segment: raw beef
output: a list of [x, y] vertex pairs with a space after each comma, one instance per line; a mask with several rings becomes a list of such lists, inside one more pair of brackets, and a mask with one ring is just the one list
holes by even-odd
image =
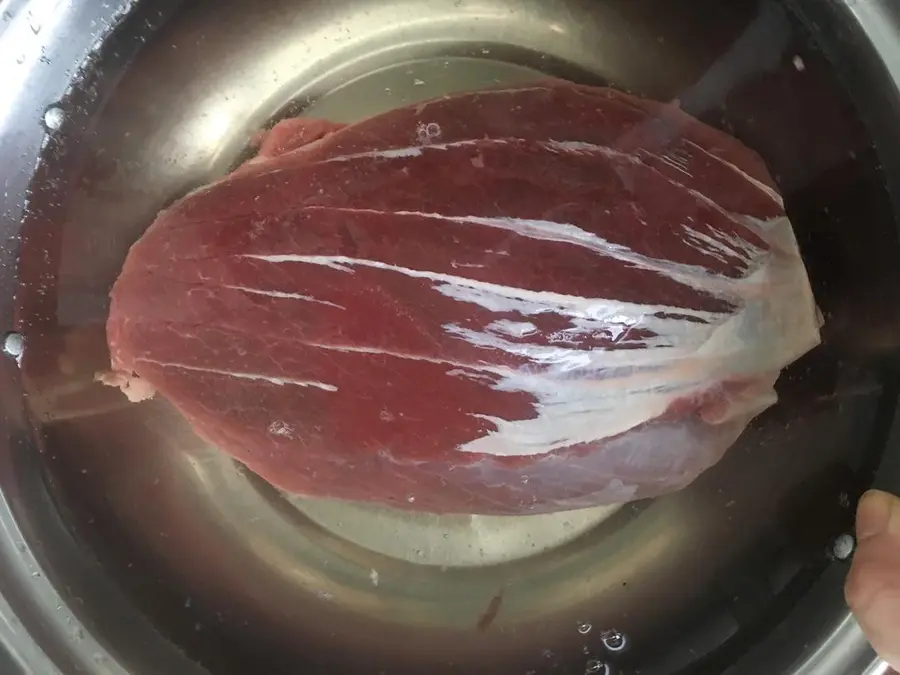
[[158, 391], [176, 406], [200, 435], [278, 487], [305, 495], [372, 501], [425, 511], [512, 514], [546, 512], [655, 496], [683, 487], [716, 462], [755, 415], [775, 401], [774, 384], [782, 368], [819, 343], [819, 322], [808, 279], [778, 193], [760, 158], [734, 139], [667, 106], [608, 89], [551, 81], [523, 88], [464, 93], [406, 107], [346, 127], [315, 120], [287, 120], [265, 137], [262, 154], [228, 177], [188, 195], [163, 212], [131, 250], [113, 290], [108, 332], [113, 371], [102, 378], [139, 400]]

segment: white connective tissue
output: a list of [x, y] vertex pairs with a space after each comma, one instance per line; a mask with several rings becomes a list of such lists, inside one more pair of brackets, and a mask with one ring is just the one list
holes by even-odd
[[[746, 260], [750, 268], [745, 278], [731, 279], [714, 275], [702, 268], [648, 257], [567, 223], [511, 218], [493, 218], [396, 211], [397, 217], [416, 216], [501, 228], [529, 238], [568, 243], [640, 269], [651, 271], [712, 296], [725, 298], [737, 308], [732, 312], [720, 313], [531, 290], [449, 274], [348, 256], [279, 254], [245, 256], [277, 264], [292, 263], [318, 265], [350, 273], [356, 268], [369, 267], [432, 282], [433, 291], [455, 300], [518, 319], [501, 318], [481, 330], [449, 323], [443, 327], [449, 335], [481, 348], [504, 352], [526, 359], [530, 365], [519, 369], [457, 363], [447, 376], [481, 379], [489, 372], [492, 386], [500, 391], [529, 393], [535, 401], [534, 418], [519, 420], [485, 417], [496, 429], [460, 447], [460, 451], [496, 455], [535, 455], [615, 436], [663, 414], [677, 400], [699, 394], [724, 381], [754, 380], [760, 405], [771, 403], [771, 388], [780, 370], [819, 342], [819, 328], [814, 300], [789, 220], [783, 217], [767, 222], [732, 215], [773, 246], [766, 254], [742, 240], [724, 233], [706, 234], [684, 226], [686, 242], [710, 255]], [[652, 334], [630, 349], [582, 349], [527, 340], [538, 331], [532, 319], [549, 314], [564, 317], [569, 326], [563, 331], [573, 344], [589, 341], [596, 334], [614, 337], [637, 328]], [[736, 404], [735, 415], [753, 407], [753, 401]], [[423, 358], [398, 353], [399, 358]]]

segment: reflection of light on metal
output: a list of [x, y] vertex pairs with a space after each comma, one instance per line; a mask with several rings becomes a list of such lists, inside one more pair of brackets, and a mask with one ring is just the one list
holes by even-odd
[[[276, 538], [252, 532], [248, 539], [249, 546], [258, 561], [286, 580], [289, 587], [308, 593], [322, 601], [375, 617], [383, 617], [394, 598], [380, 595], [377, 583], [372, 583], [371, 572], [363, 584], [356, 578], [354, 563], [343, 560], [338, 554], [323, 561], [319, 556], [326, 551], [315, 549], [311, 542], [307, 542], [299, 549], [285, 545]], [[407, 617], [407, 621], [416, 625], [426, 625], [435, 621], [430, 615], [431, 607], [426, 604], [421, 607], [413, 607], [413, 617]], [[356, 579], [357, 584], [347, 583], [347, 579]]]
[[[356, 521], [357, 509], [346, 503], [340, 521], [324, 524], [292, 517], [272, 508], [275, 493], [248, 480], [248, 475], [232, 461], [211, 448], [206, 452], [192, 451], [183, 457], [194, 485], [190, 492], [200, 494], [212, 524], [240, 534], [241, 550], [252, 559], [247, 561], [255, 578], [278, 579], [276, 586], [288, 590], [292, 597], [308, 597], [322, 605], [381, 619], [389, 612], [394, 623], [420, 627], [472, 626], [482, 608], [472, 601], [492, 598], [502, 586], [504, 622], [527, 622], [582, 605], [589, 598], [615, 594], [624, 579], [651, 582], [664, 560], [677, 559], [682, 551], [696, 541], [698, 533], [689, 508], [674, 499], [646, 508], [638, 519], [605, 537], [601, 549], [587, 532], [583, 545], [573, 541], [549, 553], [544, 565], [522, 567], [523, 575], [516, 583], [506, 585], [504, 573], [493, 574], [489, 564], [473, 586], [472, 577], [458, 578], [443, 568], [427, 565], [408, 566], [410, 562], [383, 557], [345, 538], [347, 526]], [[618, 508], [614, 506], [557, 514], [547, 520], [562, 526], [567, 518], [576, 529], [581, 515], [602, 519]], [[428, 592], [424, 598], [408, 597], [409, 570], [415, 569], [418, 580]], [[488, 529], [476, 534], [497, 535], [490, 526], [499, 524], [500, 518], [460, 517], [463, 521], [483, 520], [476, 529]], [[440, 517], [417, 514], [423, 526]], [[395, 528], [392, 536], [407, 536], [409, 528]], [[377, 584], [373, 584], [371, 572], [377, 561]], [[377, 514], [383, 509], [359, 506], [360, 511], [372, 510]], [[327, 500], [297, 500], [300, 504]], [[309, 518], [309, 508], [300, 510]]]
[[321, 573], [312, 566], [302, 566], [297, 558], [290, 554], [290, 549], [275, 542], [269, 537], [252, 537], [253, 544], [252, 549], [262, 562], [284, 576], [289, 578], [298, 585], [316, 594], [329, 594], [319, 596], [325, 599], [332, 599], [337, 591], [341, 593], [343, 589], [337, 588], [326, 575]]
[[234, 111], [229, 110], [224, 107], [213, 108], [212, 111], [203, 116], [203, 121], [201, 125], [200, 135], [203, 140], [205, 145], [211, 146], [215, 146], [220, 143], [226, 137], [234, 122]]
[[[253, 63], [241, 63], [230, 70], [228, 82], [219, 82], [215, 89], [199, 94], [203, 100], [201, 112], [173, 127], [164, 143], [175, 151], [188, 153], [214, 171], [224, 170], [223, 160], [235, 151], [234, 143], [245, 143], [249, 133], [263, 125], [270, 113], [296, 94], [298, 83], [302, 81], [304, 89], [314, 90], [317, 83], [327, 80], [333, 87], [334, 65], [340, 64], [341, 72], [354, 73], [358, 65], [384, 60], [388, 54], [408, 49], [410, 45], [450, 41], [464, 27], [469, 41], [473, 43], [493, 42], [501, 38], [509, 20], [509, 13], [496, 6], [480, 3], [467, 4], [453, 12], [423, 15], [417, 2], [381, 4], [351, 15], [337, 25], [330, 15], [310, 15], [305, 39], [274, 39], [262, 45]], [[516, 32], [516, 42], [538, 50], [547, 40], [547, 22], [529, 22], [526, 35]], [[554, 31], [568, 32], [562, 22], [551, 22]], [[348, 37], [335, 39], [336, 34]]]
[[[603, 551], [608, 551], [601, 564], [596, 559], [601, 553], [601, 549], [593, 548], [590, 553], [593, 560], [585, 567], [578, 562], [578, 555], [568, 559], [572, 566], [559, 565], [556, 574], [566, 579], [552, 585], [553, 595], [532, 594], [527, 603], [519, 608], [519, 620], [532, 620], [554, 612], [564, 611], [580, 604], [587, 598], [608, 595], [622, 585], [624, 573], [629, 579], [652, 578], [654, 569], [659, 569], [664, 561], [676, 559], [691, 547], [688, 542], [696, 538], [696, 531], [688, 524], [696, 521], [696, 516], [678, 502], [669, 501], [663, 509], [648, 508], [640, 518], [606, 538]], [[509, 600], [514, 601], [514, 596], [509, 593]], [[586, 571], [590, 576], [581, 576]]]
[[[379, 45], [394, 47], [411, 42], [425, 42], [447, 38], [461, 25], [466, 25], [471, 33], [474, 28], [481, 28], [482, 35], [473, 34], [472, 39], [496, 37], [495, 25], [503, 25], [508, 19], [508, 14], [500, 11], [495, 7], [469, 8], [461, 13], [433, 14], [426, 17], [416, 16], [417, 12], [412, 8], [405, 12], [402, 6], [392, 4], [379, 9], [374, 7], [350, 20], [344, 22], [343, 27], [348, 33], [363, 36], [359, 43], [371, 45], [369, 49], [360, 50], [360, 56], [379, 51]], [[310, 51], [317, 53], [320, 41], [324, 47], [332, 42], [335, 29], [332, 25], [323, 24], [318, 32], [312, 35], [303, 43], [288, 43], [284, 49], [271, 55], [276, 58], [268, 66], [283, 67], [285, 58], [292, 60], [302, 58], [308, 62]], [[332, 48], [323, 53], [334, 52]], [[343, 60], [342, 65], [349, 61]]]
[[321, 527], [364, 549], [419, 565], [460, 568], [479, 567], [533, 557], [567, 544], [595, 528], [619, 509], [618, 505], [596, 507], [573, 511], [524, 516], [436, 515], [349, 504], [334, 500], [301, 498], [285, 495], [305, 516]]
[[208, 458], [202, 458], [187, 454], [183, 455], [184, 458], [194, 475], [194, 479], [207, 491], [211, 491], [215, 489], [218, 482], [208, 469], [210, 463], [218, 463], [222, 461], [222, 457], [217, 456], [220, 451], [213, 449], [209, 451], [217, 454]]
[[34, 66], [44, 55], [40, 45], [53, 43], [57, 38], [35, 39], [35, 35], [40, 32], [55, 34], [62, 26], [71, 25], [71, 16], [76, 10], [76, 4], [67, 0], [39, 0], [27, 3], [27, 16], [18, 16], [4, 26], [4, 43], [9, 46], [0, 56], [0, 70], [3, 74], [3, 85], [0, 91], [0, 127], [4, 126], [4, 119], [11, 111], [12, 103], [18, 99], [29, 75], [33, 72]]
[[[324, 566], [313, 546], [302, 537], [296, 537], [296, 532], [291, 524], [278, 518], [272, 518], [268, 504], [260, 494], [250, 486], [244, 474], [231, 459], [213, 447], [204, 450], [182, 455], [183, 461], [191, 468], [190, 480], [196, 482], [194, 489], [205, 495], [205, 501], [218, 506], [216, 521], [224, 526], [241, 530], [253, 556], [262, 564], [289, 580], [290, 587], [302, 588], [326, 602], [347, 596], [347, 589], [329, 579], [327, 562]], [[315, 557], [311, 561], [305, 551], [308, 545]], [[259, 523], [260, 517], [256, 514], [264, 514], [265, 523]], [[335, 558], [335, 567], [340, 568], [340, 561]]]
[[245, 115], [239, 104], [228, 106], [228, 99], [223, 97], [223, 100], [215, 102], [205, 113], [197, 117], [192, 123], [182, 130], [185, 146], [195, 148], [198, 154], [213, 158], [218, 155], [233, 134], [234, 127], [239, 124], [243, 124]]
[[[443, 14], [434, 13], [423, 16], [416, 2], [375, 4], [336, 25], [330, 20], [321, 20], [319, 26], [302, 41], [290, 40], [273, 42], [271, 52], [260, 54], [255, 65], [255, 73], [244, 72], [243, 79], [248, 82], [269, 80], [273, 73], [311, 73], [314, 77], [306, 82], [307, 86], [333, 72], [328, 66], [339, 51], [341, 68], [353, 71], [355, 64], [370, 61], [379, 54], [401, 51], [414, 44], [451, 41], [463, 25], [471, 42], [491, 42], [501, 36], [509, 21], [509, 13], [489, 4], [471, 4]], [[524, 45], [537, 47], [542, 44], [543, 31], [539, 23], [534, 23], [534, 30], [529, 34], [516, 33], [516, 41]], [[327, 67], [321, 69], [315, 62], [315, 54], [325, 55], [318, 60]], [[350, 36], [344, 40], [335, 41], [335, 33]], [[290, 78], [284, 78], [285, 86], [290, 84]], [[335, 42], [344, 43], [336, 50]]]
[[536, 515], [530, 515], [519, 518], [504, 516], [472, 516], [470, 528], [472, 533], [476, 537], [479, 554], [476, 564], [484, 565], [493, 562], [502, 562], [506, 551], [524, 548], [525, 544], [521, 543], [517, 548], [516, 543], [520, 541], [528, 542], [532, 548], [525, 557], [536, 556], [575, 540], [596, 527], [616, 513], [622, 505], [603, 505], [585, 509]]

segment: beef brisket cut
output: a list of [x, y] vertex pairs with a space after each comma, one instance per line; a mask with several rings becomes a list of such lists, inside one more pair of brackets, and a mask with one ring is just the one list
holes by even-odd
[[819, 343], [819, 320], [805, 270], [779, 195], [761, 159], [736, 140], [667, 106], [608, 89], [548, 81], [533, 86], [459, 94], [395, 110], [349, 126], [302, 119], [283, 121], [264, 138], [260, 155], [220, 181], [189, 194], [162, 213], [130, 251], [113, 291], [107, 330], [113, 370], [101, 378], [138, 400], [158, 392], [176, 406], [200, 435], [281, 489], [304, 495], [371, 501], [436, 512], [519, 514], [568, 509], [655, 496], [683, 487], [716, 462], [753, 417], [775, 401], [774, 384], [782, 368]]

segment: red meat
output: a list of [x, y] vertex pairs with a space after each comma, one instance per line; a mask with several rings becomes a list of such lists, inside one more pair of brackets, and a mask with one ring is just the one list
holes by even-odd
[[772, 403], [779, 370], [818, 343], [818, 322], [808, 280], [779, 197], [760, 158], [737, 141], [667, 106], [606, 89], [552, 81], [524, 88], [461, 94], [403, 108], [346, 127], [309, 119], [281, 122], [264, 141], [261, 155], [224, 179], [190, 194], [163, 212], [131, 250], [114, 288], [108, 330], [113, 372], [104, 378], [139, 399], [158, 390], [182, 412], [198, 433], [278, 487], [300, 494], [379, 502], [435, 512], [522, 513], [549, 511], [655, 496], [684, 486], [717, 461], [754, 415]]

